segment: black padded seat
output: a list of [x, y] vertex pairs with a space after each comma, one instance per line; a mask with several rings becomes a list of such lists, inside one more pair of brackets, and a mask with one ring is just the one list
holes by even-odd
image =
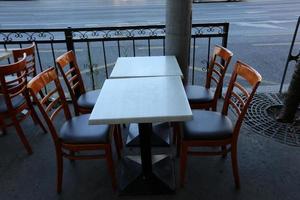
[[210, 140], [225, 139], [231, 137], [233, 132], [233, 126], [231, 120], [226, 116], [221, 113], [217, 112], [198, 110], [193, 110], [193, 120], [185, 122], [183, 126], [183, 131], [184, 133], [183, 138], [187, 140], [193, 140], [197, 139], [204, 140]]
[[109, 125], [88, 125], [88, 121], [90, 116], [90, 114], [84, 114], [86, 115], [81, 115], [73, 118], [65, 122], [61, 128], [59, 134], [59, 138], [63, 140], [66, 143], [74, 143], [72, 144], [81, 143], [90, 143], [88, 144], [95, 143], [108, 143], [109, 141]]
[[201, 103], [212, 102], [213, 100], [213, 93], [208, 89], [202, 86], [198, 85], [187, 85], [185, 88], [186, 94], [188, 99], [190, 103]]
[[79, 97], [77, 102], [79, 106], [84, 108], [88, 108], [92, 109], [94, 106], [96, 102], [100, 92], [100, 88], [99, 90], [95, 90], [89, 91], [83, 94]]
[[[11, 99], [13, 107], [13, 108], [17, 108], [18, 107], [24, 103], [25, 103], [26, 99], [23, 96], [19, 95]], [[4, 95], [0, 94], [0, 113], [3, 113], [8, 111], [6, 102], [5, 101]]]

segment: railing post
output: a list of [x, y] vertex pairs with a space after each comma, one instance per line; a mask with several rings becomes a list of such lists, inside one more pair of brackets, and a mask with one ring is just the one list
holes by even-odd
[[279, 92], [281, 95], [285, 79], [286, 74], [288, 67], [289, 63], [291, 60], [295, 60], [295, 62], [300, 55], [300, 51], [299, 54], [297, 56], [293, 56], [292, 53], [294, 46], [295, 41], [298, 33], [298, 30], [300, 22], [300, 17], [299, 15], [298, 19], [294, 33], [290, 48], [288, 55], [288, 56], [285, 66], [281, 82]]
[[[222, 39], [222, 46], [226, 48], [227, 48], [228, 42], [228, 36], [229, 28], [229, 24], [230, 23], [226, 22], [223, 29], [224, 35]], [[223, 84], [222, 82], [222, 86], [220, 90], [219, 97], [220, 98], [222, 98]], [[223, 59], [221, 62], [221, 63], [224, 67], [225, 62]]]
[[[68, 51], [72, 50], [74, 53], [75, 55], [75, 51], [73, 39], [73, 34], [72, 29], [73, 28], [69, 27], [64, 31], [66, 42], [67, 51]], [[79, 88], [76, 88], [75, 90], [75, 94], [76, 98], [79, 98], [80, 94], [80, 92]], [[70, 63], [70, 67], [74, 67], [73, 63]], [[76, 75], [75, 72], [72, 72], [72, 76], [75, 76]]]
[[71, 50], [75, 52], [73, 39], [72, 28], [70, 27], [68, 27], [64, 32], [66, 40], [66, 42], [67, 50], [69, 51]]
[[224, 30], [225, 31], [223, 31], [225, 35], [224, 36], [222, 40], [222, 46], [226, 48], [227, 48], [228, 40], [229, 25], [228, 21], [226, 24], [225, 22]]

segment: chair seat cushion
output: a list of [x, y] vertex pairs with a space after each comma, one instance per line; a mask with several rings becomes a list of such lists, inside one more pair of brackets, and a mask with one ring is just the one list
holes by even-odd
[[[20, 95], [17, 96], [11, 99], [13, 107], [13, 108], [17, 108], [18, 107], [24, 103], [26, 101], [24, 97]], [[7, 105], [5, 100], [4, 95], [1, 94], [0, 97], [0, 113], [3, 113], [8, 111]]]
[[94, 106], [96, 102], [100, 92], [100, 90], [92, 90], [94, 91], [89, 91], [83, 94], [79, 97], [77, 102], [79, 106], [84, 108], [88, 108], [92, 109]]
[[193, 110], [193, 120], [185, 122], [183, 125], [183, 129], [184, 133], [183, 138], [186, 140], [193, 140], [197, 139], [206, 140], [210, 140], [225, 139], [231, 137], [233, 132], [233, 126], [231, 120], [226, 116], [221, 113], [217, 112], [198, 110]]
[[86, 115], [81, 115], [73, 118], [65, 122], [61, 128], [59, 134], [59, 138], [63, 140], [66, 143], [74, 143], [72, 144], [78, 143], [76, 144], [83, 143], [93, 143], [91, 144], [100, 143], [108, 143], [109, 139], [109, 125], [88, 125], [88, 121], [90, 116], [90, 114], [84, 114]]
[[186, 90], [187, 97], [190, 103], [205, 103], [213, 101], [213, 93], [208, 89], [202, 86], [198, 85], [189, 85], [185, 87], [185, 92]]

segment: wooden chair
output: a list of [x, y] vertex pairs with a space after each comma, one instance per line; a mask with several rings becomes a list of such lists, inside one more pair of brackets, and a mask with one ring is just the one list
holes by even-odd
[[[185, 88], [188, 99], [192, 109], [211, 109], [216, 112], [217, 101], [220, 95], [222, 89], [223, 81], [225, 74], [233, 54], [231, 51], [218, 45], [214, 47], [214, 51], [210, 62], [207, 74], [206, 82], [205, 87], [198, 85], [187, 85]], [[212, 82], [214, 82], [216, 87], [214, 93], [211, 89]]]
[[[200, 156], [222, 155], [225, 157], [231, 150], [231, 156], [233, 172], [236, 187], [239, 188], [240, 184], [238, 169], [237, 152], [237, 144], [240, 128], [248, 107], [254, 95], [256, 90], [262, 79], [260, 74], [247, 64], [237, 61], [234, 68], [224, 102], [223, 108], [221, 113], [217, 112], [202, 110], [193, 110], [193, 120], [183, 123], [182, 128], [183, 136], [182, 134], [180, 157], [180, 183], [182, 187], [184, 184], [186, 167], [187, 155]], [[189, 147], [220, 147], [220, 151], [204, 152], [199, 152], [191, 151]], [[228, 113], [229, 105], [237, 115], [237, 119], [234, 125], [228, 117]], [[247, 92], [246, 88], [237, 80], [247, 81], [251, 87], [251, 91]]]
[[[114, 126], [104, 125], [88, 125], [89, 114], [72, 117], [67, 104], [63, 90], [61, 86], [56, 72], [54, 67], [52, 67], [39, 74], [30, 81], [27, 86], [32, 97], [42, 114], [48, 126], [55, 145], [57, 164], [57, 192], [60, 193], [62, 188], [63, 166], [63, 157], [72, 160], [78, 160], [97, 159], [104, 158], [107, 162], [109, 172], [112, 178], [112, 185], [115, 190], [116, 186], [116, 181], [114, 165], [112, 157], [112, 152], [110, 140], [114, 130]], [[57, 131], [53, 123], [54, 118], [62, 111], [66, 120], [63, 124], [59, 131]], [[47, 86], [53, 86], [51, 91], [40, 100], [37, 95], [41, 89]], [[79, 151], [93, 151], [95, 150], [105, 150], [103, 155], [88, 154], [80, 155]], [[46, 102], [53, 98], [50, 104]]]
[[35, 43], [32, 43], [31, 46], [19, 49], [16, 49], [12, 50], [12, 54], [14, 59], [14, 62], [16, 62], [23, 57], [23, 55], [25, 52], [27, 56], [26, 59], [26, 64], [28, 81], [37, 74], [36, 70], [35, 57]]
[[[75, 115], [91, 113], [94, 106], [96, 102], [100, 92], [100, 90], [86, 91], [84, 85], [77, 62], [76, 57], [73, 51], [68, 51], [62, 55], [57, 58], [56, 61], [58, 68], [65, 82], [71, 97], [72, 102], [74, 107]], [[121, 132], [121, 127], [118, 125], [116, 125], [116, 132], [114, 135], [115, 141], [118, 146], [117, 150], [120, 151], [123, 147]]]
[[75, 55], [73, 51], [68, 51], [62, 55], [57, 58], [56, 61], [58, 68], [65, 82], [71, 97], [74, 108], [75, 114], [78, 115], [81, 113], [85, 114], [86, 113], [91, 113], [92, 110], [96, 102], [100, 92], [100, 90], [86, 91], [84, 85], [80, 72]]
[[[27, 83], [26, 64], [26, 54], [23, 54], [23, 58], [16, 62], [16, 63], [5, 65], [0, 66], [0, 84], [1, 82], [0, 91], [0, 125], [2, 130], [5, 135], [6, 131], [6, 127], [11, 126], [15, 127], [18, 135], [22, 142], [28, 154], [32, 154], [32, 150], [28, 142], [20, 125], [20, 122], [28, 116], [31, 115], [34, 122], [39, 124], [46, 133], [46, 130], [36, 114], [31, 103], [26, 87]], [[9, 119], [12, 122], [8, 122]]]

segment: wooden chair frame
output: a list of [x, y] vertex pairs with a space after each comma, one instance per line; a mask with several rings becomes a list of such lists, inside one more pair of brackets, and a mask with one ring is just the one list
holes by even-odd
[[[39, 74], [28, 83], [28, 86], [30, 93], [42, 114], [47, 124], [51, 134], [53, 141], [55, 145], [56, 152], [57, 166], [57, 192], [60, 193], [62, 189], [63, 165], [63, 157], [72, 160], [76, 160], [99, 159], [104, 158], [107, 162], [109, 172], [112, 178], [112, 185], [115, 190], [116, 186], [116, 181], [114, 165], [112, 157], [112, 151], [110, 142], [106, 143], [92, 144], [74, 144], [66, 143], [60, 139], [52, 121], [57, 114], [61, 111], [64, 111], [64, 115], [67, 121], [72, 118], [65, 97], [63, 90], [61, 86], [56, 72], [54, 67], [52, 67]], [[43, 88], [51, 82], [55, 82], [55, 88], [50, 91], [44, 98], [38, 100], [37, 94]], [[89, 151], [92, 150], [104, 150], [104, 155], [76, 155], [75, 152], [84, 151]], [[58, 93], [58, 96], [48, 104], [48, 99], [52, 97], [54, 93]], [[110, 137], [114, 132], [115, 126], [110, 126]], [[58, 106], [59, 102], [61, 104]]]
[[35, 58], [35, 43], [32, 43], [31, 46], [19, 49], [16, 49], [12, 50], [12, 54], [14, 59], [14, 62], [18, 62], [19, 59], [22, 58], [24, 53], [26, 53], [27, 56], [26, 61], [27, 76], [29, 76], [33, 77], [37, 75], [36, 69]]
[[[240, 129], [245, 115], [247, 111], [249, 105], [262, 79], [260, 74], [250, 66], [238, 60], [233, 71], [231, 78], [228, 89], [226, 94], [222, 111], [223, 116], [228, 114], [229, 105], [230, 105], [237, 114], [237, 119], [235, 123], [233, 132], [232, 137], [226, 139], [214, 140], [187, 140], [183, 139], [181, 140], [180, 155], [180, 185], [183, 186], [184, 185], [186, 166], [187, 159], [187, 155], [199, 156], [203, 156], [222, 155], [224, 158], [228, 152], [231, 152], [231, 157], [233, 173], [235, 182], [236, 188], [240, 188], [240, 182], [238, 169], [237, 152], [237, 143]], [[189, 151], [189, 147], [202, 147], [200, 146], [211, 147], [221, 147], [220, 151], [208, 152], [199, 152]], [[247, 81], [252, 87], [252, 91], [249, 93], [241, 84], [237, 82], [237, 77], [241, 77]], [[238, 93], [233, 90], [236, 88], [241, 92]], [[235, 97], [235, 100], [231, 99]]]
[[[46, 132], [46, 130], [42, 123], [38, 117], [34, 109], [30, 100], [26, 86], [27, 84], [26, 56], [26, 53], [24, 53], [22, 59], [18, 60], [16, 63], [0, 66], [0, 80], [1, 84], [0, 89], [3, 96], [4, 94], [5, 103], [7, 107], [7, 112], [0, 113], [0, 125], [2, 130], [5, 135], [6, 133], [6, 127], [11, 126], [15, 127], [18, 135], [26, 150], [28, 154], [32, 154], [32, 150], [28, 141], [25, 136], [23, 131], [19, 123], [30, 115], [35, 123], [37, 123], [40, 125], [44, 132]], [[15, 108], [12, 103], [13, 99], [18, 97], [23, 96], [25, 100], [22, 104]], [[7, 124], [4, 119], [10, 118], [12, 122]], [[8, 76], [12, 77], [11, 80], [6, 80], [7, 75]], [[26, 110], [29, 111], [25, 114], [19, 114]]]
[[[74, 110], [76, 115], [88, 113], [91, 113], [91, 110], [86, 108], [80, 107], [77, 102], [79, 96], [85, 93], [86, 92], [79, 68], [77, 62], [76, 57], [73, 51], [71, 50], [58, 57], [56, 60], [57, 65], [60, 72], [65, 82], [69, 92], [70, 92], [71, 99], [74, 106]], [[69, 65], [70, 68], [65, 72], [64, 70], [65, 68], [66, 70]]]
[[[71, 100], [74, 107], [74, 111], [76, 116], [80, 114], [85, 114], [93, 112], [91, 111], [93, 110], [83, 107], [79, 106], [77, 101], [79, 96], [85, 93], [87, 93], [86, 92], [79, 68], [77, 62], [77, 60], [75, 54], [72, 50], [70, 50], [57, 58], [56, 61], [59, 70], [65, 82], [69, 92], [70, 92]], [[117, 150], [119, 155], [121, 154], [121, 150], [123, 147], [123, 143], [121, 133], [121, 129], [120, 125], [115, 125], [115, 131], [114, 138], [115, 142], [118, 147]], [[63, 70], [68, 69], [65, 71]], [[69, 69], [66, 68], [69, 67]]]
[[[212, 102], [202, 103], [190, 103], [192, 109], [207, 109], [211, 108], [214, 111], [216, 111], [217, 101], [220, 96], [222, 89], [223, 84], [223, 80], [229, 64], [233, 55], [233, 53], [227, 49], [221, 46], [217, 45], [214, 48], [213, 54], [211, 58], [209, 66], [207, 71], [206, 78], [205, 88], [209, 89], [214, 81], [216, 85], [216, 89], [214, 93], [213, 100]], [[221, 62], [217, 62], [217, 58], [221, 58]]]

